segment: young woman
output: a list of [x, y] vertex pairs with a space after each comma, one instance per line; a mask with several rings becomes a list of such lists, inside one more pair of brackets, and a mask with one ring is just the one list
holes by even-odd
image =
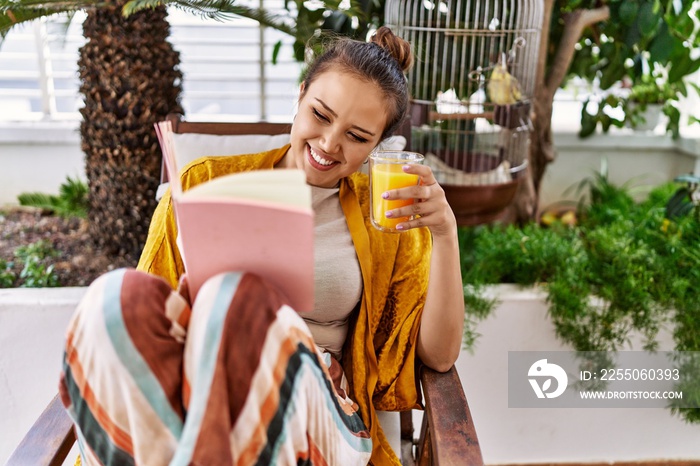
[[386, 234], [371, 227], [367, 176], [358, 172], [372, 150], [399, 127], [406, 114], [409, 98], [404, 72], [413, 62], [409, 44], [382, 27], [369, 43], [340, 40], [311, 66], [301, 87], [298, 112], [292, 125], [290, 145], [265, 153], [231, 157], [206, 157], [191, 163], [181, 174], [184, 189], [221, 175], [244, 170], [302, 168], [312, 189], [315, 218], [315, 311], [300, 316], [285, 304], [285, 298], [259, 277], [235, 271], [211, 278], [200, 291], [195, 303], [189, 303], [182, 262], [176, 244], [177, 231], [169, 195], [164, 196], [155, 212], [138, 270], [119, 270], [102, 276], [90, 287], [69, 328], [61, 387], [62, 398], [76, 424], [83, 460], [87, 464], [328, 464], [399, 464], [377, 422], [375, 410], [407, 410], [417, 406], [416, 359], [439, 371], [449, 370], [459, 354], [463, 322], [463, 302], [456, 220], [429, 166], [411, 165], [403, 170], [419, 175], [420, 185], [386, 192], [387, 199], [415, 199], [415, 204], [388, 212], [387, 216], [417, 216], [399, 225], [400, 234]]

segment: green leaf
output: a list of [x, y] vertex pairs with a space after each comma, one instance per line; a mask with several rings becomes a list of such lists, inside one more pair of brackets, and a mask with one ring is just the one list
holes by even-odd
[[58, 196], [35, 192], [30, 193], [20, 193], [17, 198], [20, 205], [25, 206], [29, 206], [47, 210], [54, 212], [58, 206], [60, 201], [59, 202]]
[[681, 57], [674, 57], [671, 67], [668, 74], [668, 83], [676, 83], [686, 76], [695, 72], [700, 68], [700, 59], [692, 60], [689, 54]]
[[688, 204], [692, 205], [690, 198], [690, 190], [686, 187], [680, 187], [669, 200], [666, 206], [665, 213], [666, 218], [672, 219], [683, 215], [685, 208], [684, 206]]
[[628, 29], [624, 38], [624, 43], [630, 48], [634, 48], [636, 44], [637, 44], [641, 41], [642, 37], [639, 27], [638, 22], [637, 22]]
[[620, 5], [619, 12], [619, 17], [622, 23], [629, 26], [633, 24], [639, 11], [639, 7], [637, 3], [632, 1], [625, 1]]
[[637, 22], [639, 29], [643, 36], [650, 36], [659, 26], [661, 18], [657, 12], [655, 11], [654, 4], [650, 2], [645, 2], [639, 10], [639, 15]]
[[579, 132], [579, 137], [585, 138], [593, 134], [595, 131], [597, 123], [595, 117], [587, 111], [587, 107], [590, 101], [586, 101], [583, 105], [581, 116], [581, 128]]
[[325, 20], [323, 24], [323, 29], [331, 30], [336, 33], [342, 33], [347, 35], [352, 34], [352, 30], [350, 18], [343, 12], [339, 11], [333, 11]]
[[678, 37], [684, 40], [690, 38], [693, 33], [695, 28], [695, 24], [690, 14], [690, 10], [695, 2], [687, 1], [685, 6], [682, 4], [680, 8], [675, 13], [668, 9], [664, 17], [665, 21]]
[[672, 105], [666, 104], [663, 109], [663, 113], [670, 119], [667, 126], [667, 131], [671, 132], [673, 139], [678, 139], [680, 136], [680, 119], [681, 115], [679, 109]]
[[[244, 6], [235, 4], [235, 0], [166, 0], [164, 4], [172, 5], [189, 13], [199, 16], [220, 20], [225, 20], [232, 16], [238, 16], [254, 20], [264, 26], [272, 28], [287, 34], [293, 37], [297, 36], [298, 31], [293, 25], [292, 17], [282, 15], [272, 14], [263, 9]], [[148, 0], [137, 0], [140, 2], [129, 13], [137, 12], [138, 8], [145, 8], [149, 2]]]
[[295, 59], [299, 62], [304, 62], [305, 54], [305, 43], [298, 40], [294, 42], [293, 47]]
[[0, 6], [0, 44], [7, 34], [15, 25], [24, 23], [39, 18], [52, 16], [61, 13], [80, 10], [82, 6], [75, 7], [67, 6], [63, 9], [26, 7], [22, 4], [21, 6], [5, 0]]
[[122, 14], [125, 18], [130, 16], [132, 14], [145, 9], [153, 9], [158, 7], [164, 4], [163, 0], [128, 0], [122, 8]]
[[682, 0], [672, 0], [671, 3], [673, 7], [674, 11], [676, 15], [680, 15], [683, 9], [683, 4]]
[[650, 44], [648, 49], [650, 56], [650, 61], [666, 64], [671, 56], [678, 47], [683, 47], [682, 42], [672, 36], [667, 25], [664, 21], [658, 31], [656, 35]]
[[277, 65], [278, 56], [282, 46], [282, 40], [278, 40], [273, 47], [271, 61], [273, 65]]
[[605, 90], [609, 89], [614, 85], [620, 81], [625, 74], [624, 60], [616, 59], [611, 61], [609, 65], [603, 69], [600, 79], [600, 85], [601, 89]]

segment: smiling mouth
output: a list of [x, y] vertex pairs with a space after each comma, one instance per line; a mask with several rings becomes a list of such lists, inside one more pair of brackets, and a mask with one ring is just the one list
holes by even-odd
[[313, 149], [309, 145], [309, 151], [310, 159], [314, 162], [317, 167], [321, 169], [326, 169], [330, 168], [334, 165], [339, 163], [339, 162], [329, 159], [324, 158]]

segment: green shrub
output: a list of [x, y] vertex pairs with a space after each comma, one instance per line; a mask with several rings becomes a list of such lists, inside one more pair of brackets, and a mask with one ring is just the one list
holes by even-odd
[[[522, 227], [494, 225], [460, 229], [462, 268], [465, 287], [465, 303], [480, 303], [480, 286], [507, 282], [528, 285], [542, 284], [546, 289], [550, 315], [559, 338], [578, 351], [614, 351], [628, 349], [631, 335], [637, 333], [643, 336], [645, 349], [656, 350], [658, 330], [670, 324], [674, 330], [675, 350], [685, 352], [700, 351], [700, 219], [700, 205], [681, 210], [687, 215], [670, 215], [669, 200], [685, 188], [689, 200], [691, 190], [671, 183], [652, 189], [642, 202], [635, 202], [628, 188], [611, 185], [604, 173], [585, 182], [589, 203], [580, 203], [577, 212], [578, 224], [572, 227], [556, 223], [547, 228], [533, 223]], [[473, 343], [476, 322], [486, 315], [482, 306], [474, 310], [467, 304], [467, 343]], [[700, 409], [675, 409], [688, 420], [700, 422]], [[686, 380], [687, 395], [700, 397], [699, 380]]]
[[58, 196], [38, 192], [30, 193], [23, 193], [18, 196], [19, 205], [36, 207], [50, 211], [56, 215], [63, 217], [75, 217], [86, 218], [88, 209], [88, 188], [86, 184], [78, 179], [73, 179], [68, 176], [66, 180], [60, 187]]
[[22, 282], [20, 286], [33, 288], [42, 287], [54, 287], [59, 286], [58, 278], [54, 270], [54, 265], [50, 263], [50, 259], [57, 256], [57, 252], [49, 242], [41, 240], [26, 246], [21, 246], [15, 250], [15, 256], [25, 264], [19, 276]]
[[22, 269], [18, 276], [13, 270], [13, 263], [0, 260], [0, 288], [21, 287], [28, 287], [32, 288], [43, 287], [55, 287], [60, 286], [59, 280], [51, 260], [59, 254], [48, 241], [41, 240], [34, 243], [16, 248], [14, 252], [18, 264], [22, 265]]
[[13, 286], [16, 279], [16, 276], [12, 269], [13, 264], [10, 261], [9, 263], [4, 260], [0, 259], [0, 288], [8, 288]]

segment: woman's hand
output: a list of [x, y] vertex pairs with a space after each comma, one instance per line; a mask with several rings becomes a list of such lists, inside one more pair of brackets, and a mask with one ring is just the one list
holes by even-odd
[[417, 164], [409, 164], [402, 167], [405, 173], [418, 174], [420, 182], [415, 186], [390, 190], [384, 193], [382, 197], [387, 200], [414, 199], [414, 203], [411, 205], [387, 211], [385, 216], [392, 218], [414, 216], [415, 219], [397, 224], [397, 229], [404, 230], [421, 227], [429, 227], [434, 238], [455, 236], [456, 230], [456, 222], [454, 214], [446, 198], [444, 190], [437, 182], [432, 170], [429, 166]]

